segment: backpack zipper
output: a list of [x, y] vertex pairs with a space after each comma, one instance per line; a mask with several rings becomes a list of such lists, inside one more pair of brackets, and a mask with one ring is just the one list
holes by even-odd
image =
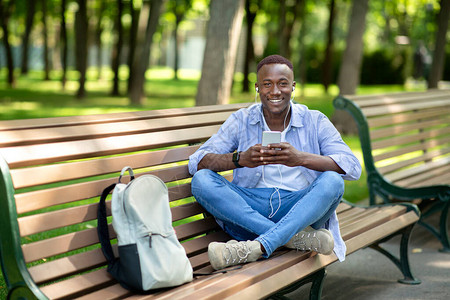
[[152, 232], [149, 233], [143, 237], [149, 236], [147, 237], [149, 237], [149, 248], [152, 248], [152, 236], [157, 235], [161, 236], [161, 237], [165, 238], [168, 237], [162, 234], [156, 233], [150, 233]]

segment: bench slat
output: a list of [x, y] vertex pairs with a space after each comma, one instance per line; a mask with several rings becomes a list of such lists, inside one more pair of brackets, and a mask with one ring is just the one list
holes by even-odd
[[387, 106], [383, 107], [379, 107], [363, 108], [362, 110], [364, 114], [368, 117], [404, 112], [416, 110], [432, 108], [441, 107], [446, 108], [450, 103], [450, 98], [445, 100], [429, 101], [423, 102], [403, 104], [394, 104]]
[[[424, 102], [424, 95], [411, 94], [404, 97], [393, 97], [389, 96], [379, 97], [367, 97], [370, 99], [355, 99], [354, 102], [357, 103], [360, 108], [370, 107], [385, 106], [391, 106], [394, 104], [420, 103]], [[435, 94], [431, 94], [426, 96], [426, 101], [445, 100], [449, 97], [449, 93], [437, 93]]]
[[[428, 160], [434, 159], [438, 164], [443, 163], [449, 163], [450, 157], [444, 157], [440, 158], [439, 156], [446, 154], [450, 152], [450, 147], [445, 149], [439, 149], [434, 151], [428, 152], [424, 154], [410, 159], [406, 159], [389, 165], [378, 168], [381, 174], [386, 175], [402, 168], [407, 168], [405, 167], [411, 166], [417, 163], [422, 163]], [[424, 167], [427, 168], [433, 165], [427, 165], [427, 163], [423, 163]]]
[[376, 139], [389, 137], [393, 136], [397, 136], [404, 133], [412, 131], [421, 130], [427, 129], [436, 126], [442, 126], [442, 124], [450, 124], [450, 116], [446, 116], [445, 118], [441, 118], [418, 122], [411, 124], [392, 126], [380, 129], [370, 131], [371, 139], [375, 140]]
[[[348, 236], [349, 232], [352, 232], [356, 230], [360, 230], [362, 228], [372, 228], [369, 226], [376, 226], [380, 221], [389, 219], [397, 216], [405, 211], [403, 207], [394, 207], [389, 206], [385, 207], [378, 207], [371, 211], [371, 213], [367, 213], [367, 211], [358, 211], [358, 213], [353, 215], [352, 216], [340, 221], [340, 228], [343, 239], [345, 235]], [[388, 219], [382, 219], [386, 217]], [[363, 227], [368, 226], [370, 227]]]
[[426, 180], [421, 181], [414, 184], [410, 185], [410, 187], [419, 187], [435, 185], [449, 185], [450, 183], [450, 179], [449, 172], [448, 169], [446, 173], [435, 176], [432, 177]]
[[217, 132], [220, 126], [215, 125], [196, 128], [181, 129], [169, 131], [146, 133], [124, 136], [94, 139], [89, 140], [65, 142], [37, 145], [0, 148], [0, 153], [8, 163], [11, 168], [23, 167], [27, 166], [57, 162], [61, 161], [110, 155], [129, 152], [152, 149], [160, 147], [165, 147], [178, 144], [186, 144], [200, 142], [207, 139], [212, 135]]
[[446, 135], [450, 133], [450, 127], [446, 127], [448, 128], [435, 129], [415, 134], [411, 135], [399, 136], [382, 140], [372, 141], [372, 150], [380, 149], [397, 145], [402, 145], [415, 142], [419, 142], [423, 140], [434, 138], [441, 136]]
[[116, 136], [120, 136], [178, 129], [185, 128], [215, 125], [221, 125], [231, 114], [231, 112], [220, 112], [218, 113], [212, 113], [190, 116], [184, 116], [168, 118], [114, 123], [112, 127], [110, 123], [76, 126], [56, 127], [40, 129], [35, 129], [8, 131], [0, 131], [0, 147], [6, 147], [28, 145], [34, 145], [46, 143], [53, 143], [67, 141], [93, 139]]
[[398, 149], [386, 152], [384, 152], [380, 154], [374, 155], [373, 160], [374, 158], [374, 162], [378, 162], [387, 159], [418, 151], [425, 151], [431, 148], [444, 145], [450, 143], [450, 137], [443, 137], [445, 138], [425, 141], [423, 143], [415, 144], [408, 146], [402, 147]]
[[336, 210], [337, 215], [338, 214], [344, 211], [348, 210], [352, 208], [352, 206], [344, 202], [341, 202], [338, 206]]
[[450, 165], [450, 155], [449, 157], [445, 157], [424, 163], [420, 165], [407, 169], [402, 170], [388, 174], [385, 175], [385, 178], [393, 182], [412, 176], [421, 174], [425, 172], [446, 166]]
[[423, 98], [427, 98], [428, 96], [437, 95], [448, 94], [448, 90], [439, 89], [436, 89], [432, 90], [422, 91], [414, 92], [414, 93], [406, 91], [407, 92], [393, 92], [381, 94], [374, 94], [358, 95], [352, 94], [354, 95], [345, 95], [344, 97], [351, 100], [355, 102], [358, 101], [363, 101], [369, 99], [395, 99], [410, 98], [415, 96], [419, 96]]
[[386, 206], [388, 207], [383, 207], [375, 213], [364, 217], [360, 218], [360, 222], [356, 223], [343, 224], [341, 227], [341, 234], [344, 240], [346, 240], [363, 233], [369, 229], [379, 225], [389, 220], [391, 220], [401, 215], [406, 211], [406, 207], [396, 206]]
[[41, 284], [46, 282], [64, 277], [81, 272], [81, 271], [96, 268], [106, 264], [106, 260], [100, 248], [98, 248], [87, 252], [77, 254], [51, 261], [31, 267], [29, 269], [30, 273], [37, 284]]
[[[23, 245], [22, 248], [26, 263], [27, 263], [54, 256], [89, 246], [99, 243], [97, 231], [96, 227], [80, 231], [41, 240], [31, 243]], [[109, 224], [108, 228], [111, 239], [116, 237], [116, 235], [111, 224]]]
[[396, 124], [406, 123], [408, 122], [415, 121], [423, 119], [428, 119], [434, 117], [447, 116], [450, 112], [450, 107], [441, 108], [441, 107], [436, 109], [430, 109], [397, 114], [367, 118], [367, 121], [370, 128], [374, 128], [384, 126]]
[[112, 157], [67, 163], [63, 164], [58, 164], [10, 170], [15, 189], [18, 189], [52, 183], [71, 180], [88, 177], [101, 175], [118, 172], [126, 165], [130, 166], [135, 170], [141, 168], [187, 160], [199, 147], [199, 145], [171, 149], [155, 151], [124, 156]]
[[112, 276], [107, 273], [105, 269], [101, 269], [95, 271], [78, 276], [74, 277], [73, 279], [60, 282], [58, 284], [54, 284], [41, 287], [42, 292], [50, 299], [59, 299], [64, 298], [68, 299], [72, 298], [72, 299], [81, 294], [84, 294], [90, 291], [94, 291], [100, 288], [110, 286], [116, 282], [112, 277]]
[[449, 177], [450, 169], [450, 164], [443, 167], [435, 169], [415, 175], [406, 179], [397, 181], [395, 183], [400, 186], [407, 187], [419, 187], [423, 186], [436, 185], [449, 184], [450, 180], [450, 175]]
[[338, 214], [339, 219], [341, 223], [347, 218], [350, 218], [354, 216], [355, 215], [362, 213], [364, 210], [364, 208], [358, 207], [352, 207], [352, 208]]
[[171, 117], [187, 115], [192, 115], [217, 112], [229, 111], [233, 112], [241, 108], [248, 107], [254, 103], [239, 103], [235, 104], [202, 106], [155, 110], [116, 113], [102, 114], [75, 116], [59, 117], [33, 119], [0, 121], [0, 131], [37, 128], [68, 126], [107, 123], [112, 123], [136, 120]]
[[83, 296], [77, 297], [77, 300], [96, 300], [100, 299], [105, 300], [122, 298], [132, 294], [131, 293], [131, 292], [125, 289], [119, 284], [114, 284], [114, 285], [101, 289], [97, 290], [94, 292]]
[[356, 221], [359, 221], [360, 219], [375, 213], [380, 209], [378, 208], [368, 208], [363, 211], [359, 212], [356, 214], [350, 215], [345, 218], [342, 218], [340, 215], [339, 218], [340, 226], [342, 226], [350, 224]]

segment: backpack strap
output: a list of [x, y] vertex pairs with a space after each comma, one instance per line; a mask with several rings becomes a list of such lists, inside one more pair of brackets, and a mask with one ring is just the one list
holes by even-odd
[[102, 251], [109, 265], [108, 269], [116, 260], [111, 246], [109, 233], [108, 229], [106, 209], [106, 205], [105, 202], [108, 195], [114, 188], [117, 185], [114, 183], [103, 190], [100, 200], [97, 213], [97, 218], [98, 222], [97, 231]]

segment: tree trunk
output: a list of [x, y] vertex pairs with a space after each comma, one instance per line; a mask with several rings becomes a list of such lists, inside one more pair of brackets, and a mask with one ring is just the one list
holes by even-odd
[[243, 87], [242, 92], [249, 92], [250, 88], [249, 89], [250, 80], [249, 82], [250, 64], [255, 61], [254, 49], [253, 38], [253, 27], [254, 21], [256, 17], [256, 12], [252, 12], [250, 9], [250, 0], [245, 0], [246, 21], [247, 25], [246, 32], [247, 30], [246, 39], [246, 50], [243, 77], [244, 75], [243, 83]]
[[24, 35], [22, 39], [22, 57], [21, 74], [25, 75], [26, 74], [28, 73], [28, 64], [29, 42], [29, 37], [33, 26], [33, 22], [36, 9], [36, 2], [37, 1], [33, 0], [28, 2], [29, 3], [27, 7], [26, 16], [26, 22]]
[[3, 32], [3, 39], [4, 45], [6, 52], [6, 57], [8, 69], [8, 83], [10, 88], [13, 88], [15, 85], [14, 70], [14, 66], [12, 50], [11, 46], [9, 42], [8, 20], [11, 13], [14, 1], [9, 2], [7, 7], [5, 7], [3, 1], [0, 1], [0, 19], [1, 25]]
[[304, 38], [306, 35], [307, 31], [307, 27], [305, 19], [306, 17], [306, 1], [301, 1], [299, 5], [299, 13], [301, 21], [301, 27], [299, 35], [300, 54], [299, 65], [299, 72], [298, 76], [300, 80], [300, 88], [301, 86], [300, 97], [304, 98], [305, 94], [306, 76], [306, 63], [305, 59], [306, 53], [306, 47], [304, 42]]
[[120, 60], [122, 51], [123, 39], [123, 28], [121, 19], [123, 14], [123, 0], [118, 0], [117, 3], [118, 7], [116, 19], [115, 24], [115, 30], [117, 35], [117, 39], [115, 47], [113, 48], [112, 59], [112, 69], [114, 73], [113, 88], [111, 94], [114, 96], [120, 96], [119, 89], [119, 72]]
[[328, 93], [328, 88], [332, 81], [333, 65], [333, 60], [332, 62], [333, 54], [334, 43], [333, 38], [333, 34], [335, 18], [335, 0], [331, 0], [329, 9], [330, 13], [327, 32], [327, 44], [325, 52], [325, 56], [323, 66], [323, 75], [322, 82], [326, 93]]
[[183, 16], [181, 15], [176, 14], [176, 19], [175, 23], [174, 36], [175, 47], [174, 52], [174, 80], [178, 80], [179, 59], [179, 38], [178, 33], [179, 25], [182, 20]]
[[284, 57], [289, 58], [288, 56], [289, 40], [287, 36], [286, 35], [286, 23], [287, 25], [286, 16], [286, 0], [280, 0], [279, 17], [280, 18], [278, 36], [279, 50], [279, 54]]
[[47, 0], [43, 0], [41, 1], [42, 5], [42, 13], [43, 31], [44, 51], [43, 55], [44, 63], [44, 71], [45, 75], [44, 76], [44, 80], [49, 80], [50, 78], [49, 74], [50, 70], [49, 61], [49, 52], [48, 41], [48, 37], [47, 32], [48, 34], [47, 21]]
[[211, 0], [210, 7], [210, 20], [208, 26], [207, 37], [202, 67], [202, 73], [196, 97], [196, 105], [227, 104], [229, 101], [236, 58], [237, 49], [242, 23], [244, 8], [244, 0]]
[[134, 6], [134, 1], [132, 0], [129, 2], [130, 8], [130, 13], [132, 17], [132, 19], [130, 29], [130, 34], [128, 59], [129, 77], [128, 76], [127, 91], [129, 95], [131, 88], [131, 81], [133, 77], [132, 74], [134, 73], [132, 67], [133, 69], [133, 63], [135, 55], [137, 40], [137, 38], [138, 28], [141, 10], [139, 9], [135, 9]]
[[428, 82], [428, 89], [438, 88], [438, 83], [442, 78], [443, 73], [444, 69], [445, 57], [446, 37], [450, 15], [450, 0], [440, 0], [440, 10], [438, 18], [438, 30], [436, 35], [435, 48], [433, 56], [433, 59]]
[[340, 90], [340, 94], [354, 94], [359, 83], [360, 75], [360, 70], [363, 53], [363, 36], [365, 29], [365, 21], [368, 8], [368, 0], [354, 0], [349, 28], [346, 41], [346, 48], [343, 57], [338, 78], [338, 83]]
[[106, 5], [105, 0], [100, 0], [97, 23], [96, 28], [96, 35], [95, 40], [97, 48], [97, 59], [98, 77], [99, 81], [102, 77], [102, 44], [101, 37], [103, 30], [102, 21], [103, 15], [105, 8]]
[[[363, 53], [363, 35], [365, 30], [366, 18], [366, 14], [368, 10], [368, 0], [354, 0], [352, 10], [350, 23], [346, 41], [346, 48], [344, 52], [342, 61], [338, 77], [338, 84], [341, 95], [354, 94], [359, 83], [360, 77], [360, 70]], [[337, 129], [343, 134], [353, 134], [357, 133], [357, 129], [355, 123], [348, 113], [342, 110], [336, 110], [332, 118], [332, 120]]]
[[67, 62], [68, 55], [67, 38], [67, 32], [65, 16], [66, 4], [66, 0], [62, 0], [61, 3], [61, 23], [60, 27], [61, 27], [60, 31], [61, 37], [60, 36], [61, 50], [62, 54], [61, 52], [62, 75], [61, 81], [63, 90], [65, 87], [66, 82]]
[[86, 77], [87, 61], [87, 52], [88, 46], [87, 35], [88, 31], [87, 10], [87, 0], [78, 0], [78, 10], [75, 16], [76, 41], [76, 59], [77, 69], [80, 73], [79, 84], [79, 88], [76, 94], [77, 98], [84, 98], [86, 93], [85, 88]]
[[136, 53], [135, 58], [133, 62], [133, 74], [136, 74], [131, 81], [130, 94], [130, 99], [132, 104], [139, 106], [143, 105], [144, 97], [143, 99], [144, 93], [145, 73], [149, 65], [150, 56], [151, 50], [152, 39], [158, 25], [159, 19], [163, 5], [164, 0], [152, 0], [151, 3], [150, 11], [148, 19], [147, 26], [145, 33], [145, 39], [143, 45], [137, 47], [138, 52]]

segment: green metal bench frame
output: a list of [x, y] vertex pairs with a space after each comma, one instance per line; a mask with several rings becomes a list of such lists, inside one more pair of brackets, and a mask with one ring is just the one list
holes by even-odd
[[[380, 174], [375, 165], [373, 157], [368, 123], [366, 117], [357, 104], [341, 95], [332, 100], [334, 107], [349, 112], [356, 122], [364, 160], [365, 168], [367, 172], [367, 181], [369, 190], [370, 204], [375, 204], [377, 196], [381, 197], [385, 203], [390, 203], [394, 200], [411, 201], [418, 199], [424, 200], [422, 204], [418, 207], [422, 209], [425, 208], [418, 223], [423, 226], [439, 239], [444, 248], [439, 251], [450, 253], [450, 248], [447, 218], [450, 206], [450, 185], [438, 185], [415, 188], [406, 188], [395, 185], [388, 181]], [[441, 212], [439, 224], [439, 229], [424, 220], [429, 216], [437, 212]], [[427, 201], [435, 198], [437, 201]]]

